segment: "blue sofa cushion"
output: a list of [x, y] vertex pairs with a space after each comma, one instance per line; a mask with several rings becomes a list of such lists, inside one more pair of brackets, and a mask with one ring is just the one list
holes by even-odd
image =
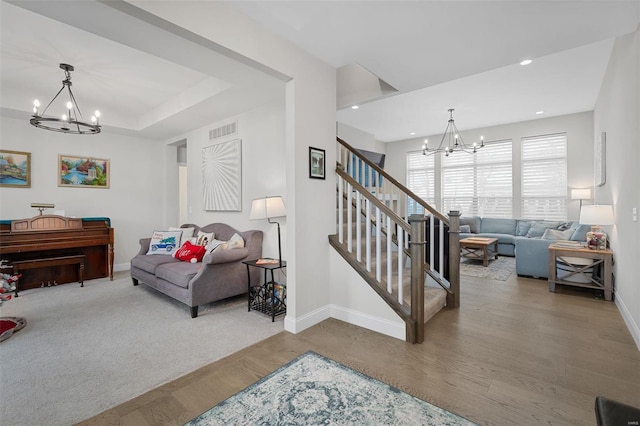
[[555, 229], [563, 223], [561, 222], [553, 222], [541, 221], [537, 221], [532, 223], [530, 228], [525, 237], [532, 238], [540, 238], [544, 233], [546, 229]]
[[590, 230], [590, 225], [586, 225], [580, 224], [577, 222], [575, 222], [575, 226], [573, 235], [570, 238], [570, 240], [575, 241], [586, 241], [586, 235]]
[[476, 234], [480, 232], [480, 218], [476, 216], [472, 217], [461, 217], [460, 220], [460, 225], [469, 225], [470, 229], [469, 233], [473, 233]]
[[516, 233], [516, 228], [517, 220], [513, 219], [491, 218], [483, 218], [481, 222], [480, 232], [484, 234], [488, 233], [501, 234], [509, 234], [513, 237]]
[[521, 236], [526, 236], [533, 222], [534, 221], [526, 220], [518, 220], [518, 223], [516, 229], [516, 234], [514, 235]]

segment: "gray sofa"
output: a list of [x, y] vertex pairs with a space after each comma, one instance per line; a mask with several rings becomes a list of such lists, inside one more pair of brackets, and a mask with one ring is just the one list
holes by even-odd
[[[530, 276], [540, 278], [549, 278], [549, 260], [548, 245], [559, 239], [566, 239], [574, 241], [586, 241], [586, 234], [591, 227], [582, 225], [575, 221], [567, 222], [520, 219], [485, 218], [477, 217], [462, 217], [460, 221], [461, 227], [460, 239], [475, 236], [498, 238], [498, 255], [515, 256], [516, 264], [516, 273], [521, 276]], [[468, 232], [464, 232], [467, 226], [469, 228]], [[548, 228], [553, 231], [545, 233]], [[556, 238], [561, 234], [563, 238]]]
[[[214, 251], [205, 255], [201, 262], [193, 263], [181, 261], [169, 255], [147, 255], [151, 238], [140, 239], [140, 251], [131, 261], [131, 275], [134, 286], [141, 282], [191, 307], [191, 315], [194, 319], [198, 314], [198, 306], [248, 292], [248, 276], [246, 267], [241, 261], [257, 259], [262, 256], [263, 231], [254, 230], [240, 232], [225, 224], [215, 223], [201, 227], [191, 224], [185, 224], [180, 228], [195, 228], [195, 236], [199, 230], [209, 233], [214, 232], [217, 240], [228, 241], [236, 232], [244, 239], [245, 247]], [[251, 268], [251, 282], [259, 282], [259, 268]]]

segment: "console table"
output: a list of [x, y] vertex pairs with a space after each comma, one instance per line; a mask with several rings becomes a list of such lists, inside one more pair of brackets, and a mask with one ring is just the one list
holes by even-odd
[[[272, 322], [274, 322], [275, 317], [286, 313], [286, 285], [276, 282], [274, 278], [274, 271], [281, 269], [286, 268], [286, 261], [276, 261], [273, 263], [259, 263], [260, 259], [243, 261], [247, 268], [248, 278], [248, 311], [255, 310], [271, 316]], [[251, 267], [260, 268], [264, 270], [264, 284], [260, 285], [252, 285], [250, 270]], [[270, 271], [270, 281], [266, 274]]]
[[[611, 301], [613, 292], [612, 279], [612, 262], [613, 254], [611, 250], [607, 249], [601, 250], [591, 249], [584, 247], [564, 247], [558, 244], [551, 244], [549, 247], [549, 291], [554, 293], [556, 284], [561, 284], [579, 287], [600, 289], [604, 291], [604, 297], [606, 301]], [[557, 276], [557, 265], [562, 265], [569, 273], [561, 278]], [[586, 259], [591, 259], [592, 263], [581, 262], [577, 262], [571, 258]], [[566, 279], [573, 276], [582, 278], [584, 282], [573, 281]], [[601, 268], [601, 274], [594, 272]]]

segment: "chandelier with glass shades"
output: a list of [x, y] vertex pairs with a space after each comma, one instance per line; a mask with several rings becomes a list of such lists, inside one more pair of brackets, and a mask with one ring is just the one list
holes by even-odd
[[453, 117], [454, 108], [448, 109], [450, 116], [448, 123], [439, 145], [437, 148], [429, 148], [427, 139], [424, 142], [422, 154], [425, 155], [433, 155], [437, 153], [444, 153], [445, 156], [449, 156], [449, 154], [459, 151], [476, 154], [477, 150], [484, 147], [484, 138], [481, 136], [479, 144], [475, 142], [470, 146], [466, 145], [455, 124]]
[[[52, 131], [73, 134], [96, 134], [101, 132], [101, 127], [99, 123], [100, 111], [96, 110], [89, 123], [84, 121], [81, 112], [71, 89], [71, 73], [75, 68], [71, 65], [61, 63], [60, 68], [65, 72], [65, 78], [62, 82], [62, 87], [41, 113], [39, 99], [34, 100], [33, 105], [33, 115], [30, 120], [30, 124], [36, 127]], [[46, 112], [58, 97], [66, 88], [69, 96], [65, 106], [65, 113], [62, 113], [60, 117], [45, 117]]]

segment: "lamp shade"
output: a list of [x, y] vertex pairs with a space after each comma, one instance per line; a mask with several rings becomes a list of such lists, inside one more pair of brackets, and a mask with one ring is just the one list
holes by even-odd
[[250, 215], [250, 220], [267, 219], [286, 216], [286, 209], [281, 196], [270, 196], [253, 200]]
[[582, 207], [580, 214], [579, 222], [582, 224], [591, 225], [614, 225], [614, 218], [613, 209], [612, 205], [587, 205]]
[[591, 197], [591, 189], [589, 188], [580, 189], [578, 188], [574, 188], [572, 189], [571, 190], [571, 199], [576, 200], [583, 200], [590, 199]]

